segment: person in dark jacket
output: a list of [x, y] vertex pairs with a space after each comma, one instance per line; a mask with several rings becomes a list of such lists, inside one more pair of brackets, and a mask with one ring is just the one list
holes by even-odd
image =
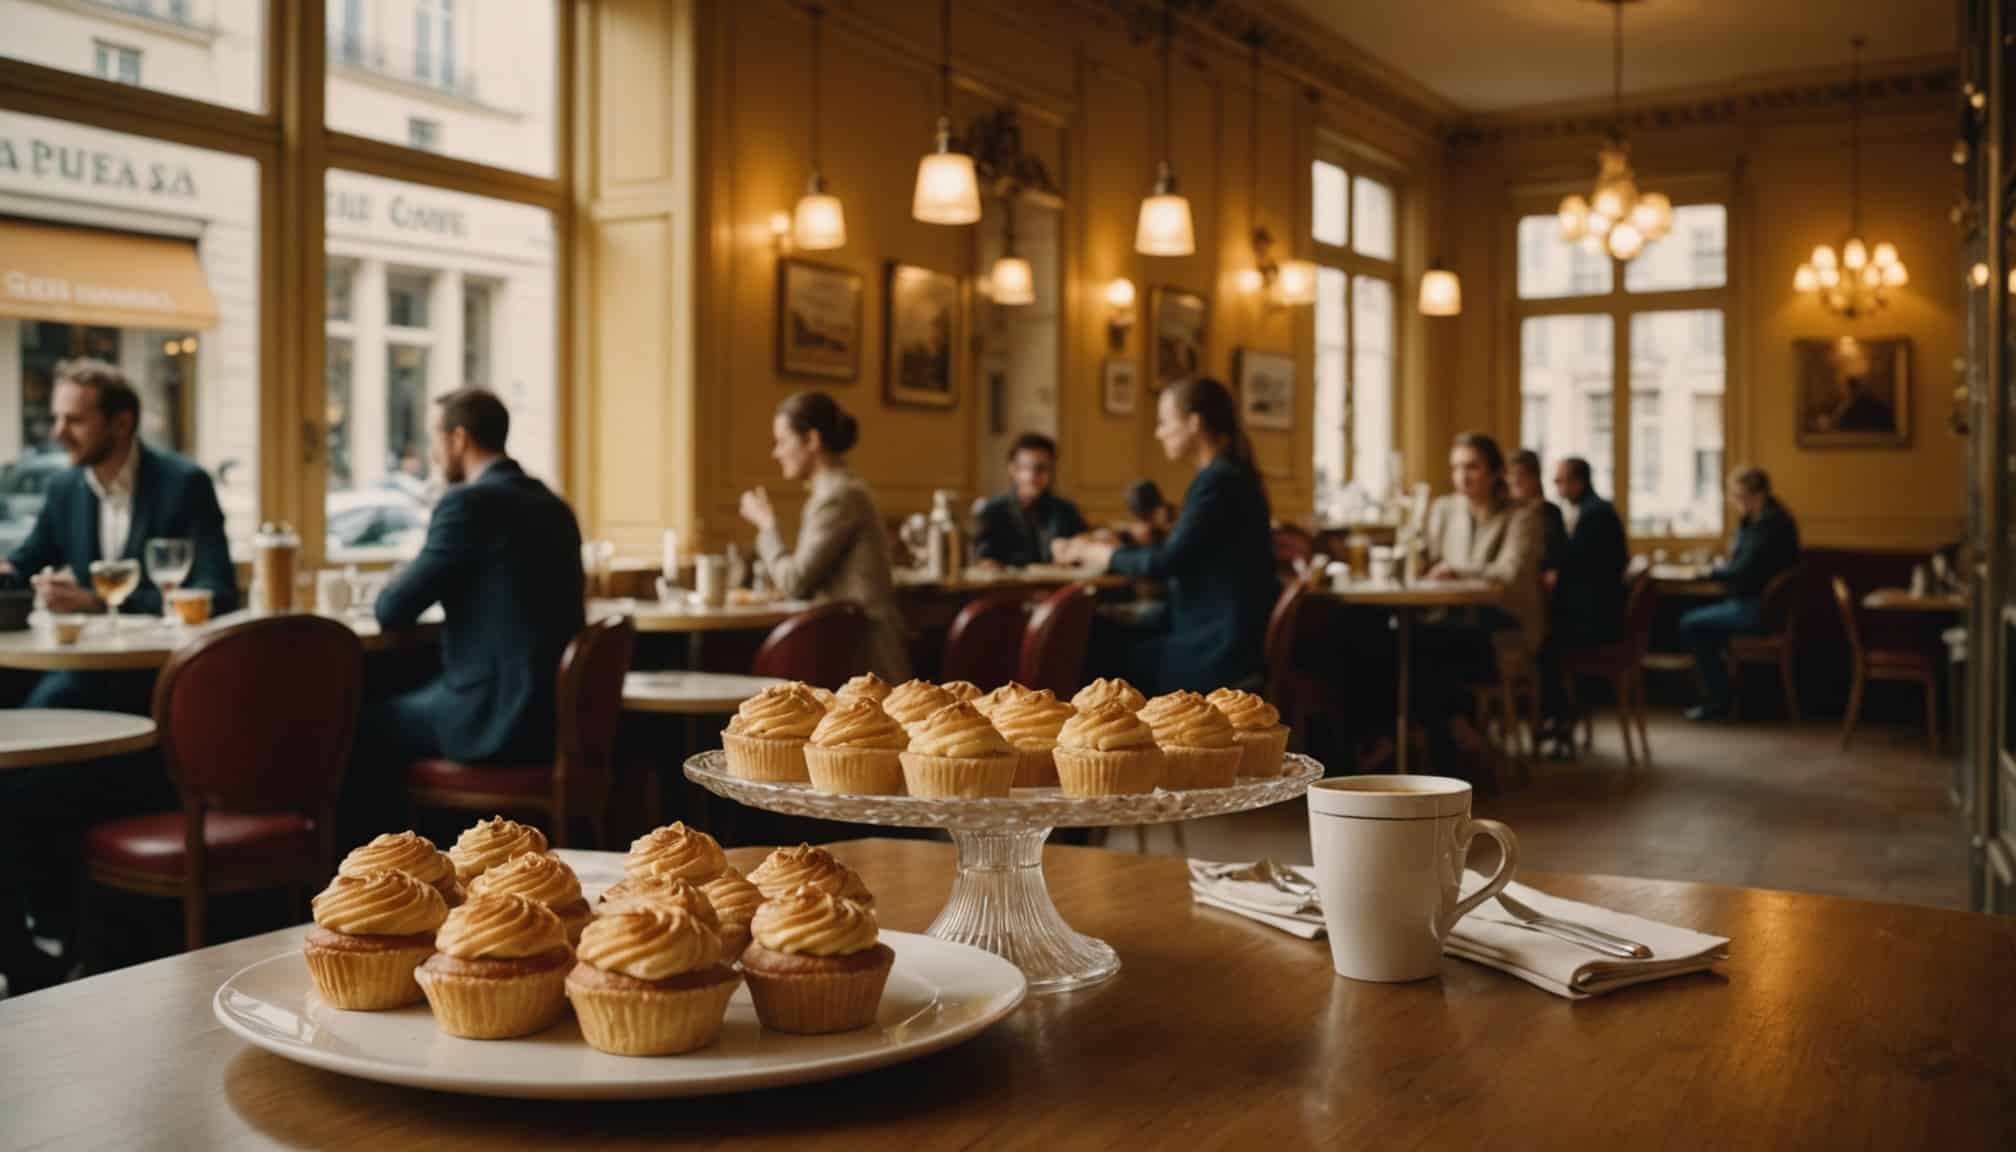
[[1629, 561], [1626, 530], [1613, 505], [1593, 491], [1589, 462], [1579, 457], [1566, 457], [1557, 463], [1554, 478], [1555, 488], [1568, 512], [1564, 517], [1567, 534], [1553, 599], [1552, 631], [1564, 644], [1577, 647], [1605, 644], [1621, 638], [1626, 591], [1623, 577]]
[[1012, 490], [984, 502], [977, 521], [976, 550], [981, 561], [1007, 567], [1022, 567], [1051, 561], [1053, 542], [1084, 534], [1087, 524], [1074, 503], [1057, 495], [1053, 489], [1057, 459], [1056, 443], [1048, 436], [1031, 432], [1017, 437], [1008, 454], [1008, 472]]
[[1711, 572], [1709, 578], [1724, 584], [1730, 593], [1724, 601], [1692, 610], [1680, 618], [1680, 633], [1693, 654], [1704, 688], [1704, 703], [1686, 712], [1689, 720], [1714, 721], [1728, 717], [1730, 688], [1725, 659], [1730, 636], [1756, 634], [1763, 630], [1762, 592], [1773, 577], [1799, 564], [1800, 550], [1798, 531], [1793, 518], [1771, 493], [1768, 475], [1763, 470], [1748, 466], [1731, 473], [1728, 489], [1730, 504], [1742, 517], [1729, 561]]
[[1129, 678], [1150, 695], [1185, 689], [1206, 692], [1221, 686], [1256, 687], [1264, 673], [1265, 628], [1280, 588], [1274, 570], [1269, 503], [1229, 392], [1216, 379], [1196, 378], [1169, 385], [1159, 400], [1156, 436], [1170, 460], [1192, 462], [1199, 470], [1185, 493], [1180, 515], [1166, 540], [1156, 545], [1119, 547], [1083, 537], [1058, 550], [1061, 560], [1166, 583], [1168, 612], [1152, 631], [1134, 638], [1125, 660]]

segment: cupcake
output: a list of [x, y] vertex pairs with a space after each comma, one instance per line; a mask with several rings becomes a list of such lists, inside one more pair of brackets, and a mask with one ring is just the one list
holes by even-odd
[[759, 1021], [766, 1029], [797, 1034], [819, 1034], [852, 1030], [873, 1024], [895, 952], [879, 941], [875, 913], [854, 901], [812, 888], [801, 888], [765, 903], [757, 912], [752, 925], [754, 940], [742, 956], [743, 971]]
[[582, 936], [575, 964], [564, 981], [565, 998], [573, 1004], [585, 1040], [599, 1051], [628, 1056], [670, 1055], [694, 1050], [715, 1042], [740, 976], [723, 962], [720, 939], [710, 927], [677, 907], [641, 905], [596, 919]]
[[307, 934], [303, 952], [314, 983], [323, 1000], [338, 1009], [373, 1010], [396, 1008], [419, 1001], [423, 997], [413, 972], [433, 954], [435, 933], [450, 912], [438, 888], [406, 872], [386, 869], [358, 874], [339, 874], [311, 903], [315, 927]]
[[901, 795], [905, 791], [900, 755], [909, 743], [905, 728], [894, 720], [872, 698], [856, 697], [842, 702], [818, 724], [803, 752], [813, 787], [822, 792], [868, 795]]
[[775, 849], [747, 878], [758, 889], [765, 900], [776, 899], [801, 887], [808, 887], [842, 896], [872, 908], [873, 898], [859, 876], [824, 849], [801, 843], [796, 847]]
[[837, 698], [843, 700], [856, 697], [866, 697], [879, 703], [884, 701], [892, 691], [891, 686], [874, 673], [870, 672], [856, 676], [846, 682], [836, 694]]
[[664, 875], [699, 883], [720, 875], [727, 867], [726, 857], [717, 841], [708, 834], [677, 822], [651, 831], [633, 841], [624, 864], [626, 875], [633, 877]]
[[565, 1010], [564, 986], [573, 957], [561, 919], [543, 904], [514, 892], [473, 897], [447, 915], [435, 938], [435, 953], [413, 974], [429, 1002], [439, 1028], [450, 1035], [472, 1039], [501, 1039], [533, 1034], [557, 1022]]
[[969, 703], [958, 702], [942, 707], [912, 728], [908, 749], [900, 755], [906, 788], [911, 796], [972, 798], [1010, 795], [1016, 772], [1017, 756], [1014, 747]]
[[601, 894], [593, 910], [594, 916], [610, 915], [644, 905], [676, 907], [700, 920], [709, 928], [718, 930], [719, 920], [710, 900], [697, 883], [667, 875], [651, 875], [639, 877], [627, 877], [612, 885]]
[[973, 701], [975, 708], [984, 716], [992, 717], [993, 711], [1006, 702], [1031, 694], [1033, 690], [1013, 680], [985, 694]]
[[1001, 702], [990, 716], [991, 723], [1017, 752], [1017, 765], [1013, 783], [1014, 787], [1040, 787], [1057, 785], [1058, 779], [1053, 754], [1062, 726], [1077, 713], [1071, 705], [1057, 700], [1052, 692], [1046, 689], [1032, 692]]
[[570, 943], [577, 941], [592, 915], [574, 871], [557, 857], [546, 853], [533, 853], [517, 857], [491, 868], [471, 883], [468, 892], [469, 898], [502, 893], [516, 893], [538, 901], [560, 918]]
[[913, 679], [893, 689], [882, 702], [883, 710], [907, 730], [922, 722], [939, 709], [957, 701], [941, 687], [925, 681]]
[[1164, 778], [1163, 757], [1150, 727], [1122, 703], [1112, 702], [1087, 710], [1081, 710], [1062, 727], [1054, 754], [1061, 789], [1066, 795], [1091, 796], [1152, 792]]
[[1071, 699], [1071, 704], [1081, 712], [1089, 711], [1107, 703], [1117, 703], [1123, 706], [1130, 712], [1139, 712], [1147, 702], [1144, 695], [1124, 679], [1116, 678], [1098, 678], [1083, 688]]
[[1290, 734], [1289, 727], [1280, 723], [1278, 710], [1259, 695], [1230, 688], [1219, 688], [1206, 698], [1225, 715], [1232, 725], [1243, 755], [1238, 775], [1249, 777], [1273, 777], [1283, 774], [1284, 758]]
[[1156, 697], [1139, 713], [1139, 719], [1150, 726], [1165, 763], [1164, 786], [1173, 790], [1230, 787], [1235, 781], [1243, 754], [1230, 721], [1201, 695], [1187, 690]]
[[[729, 868], [722, 875], [700, 886], [718, 917], [724, 962], [736, 961], [751, 940], [750, 925], [756, 911], [764, 899], [762, 891], [735, 869]], [[853, 877], [854, 886], [865, 892], [857, 877], [849, 870], [846, 875]]]
[[450, 908], [461, 902], [463, 891], [457, 880], [455, 864], [448, 854], [439, 851], [431, 841], [410, 830], [401, 832], [380, 834], [369, 842], [352, 850], [338, 866], [338, 875], [362, 876], [373, 871], [388, 869], [404, 872], [437, 888]]
[[772, 686], [742, 703], [737, 714], [722, 735], [729, 774], [746, 779], [783, 782], [804, 781], [808, 776], [803, 750], [809, 736], [827, 712], [803, 684], [791, 683]]
[[547, 839], [539, 829], [498, 816], [478, 823], [463, 832], [449, 852], [459, 882], [465, 887], [489, 868], [521, 855], [546, 852], [548, 846]]
[[818, 686], [807, 685], [806, 689], [820, 705], [824, 709], [830, 712], [835, 706], [839, 699], [835, 692]]
[[967, 680], [955, 680], [942, 683], [940, 687], [956, 701], [975, 702], [983, 695], [977, 685]]

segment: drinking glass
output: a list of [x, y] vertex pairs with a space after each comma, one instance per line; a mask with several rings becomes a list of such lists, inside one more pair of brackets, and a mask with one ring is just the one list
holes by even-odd
[[147, 573], [163, 594], [163, 619], [169, 618], [168, 596], [186, 581], [193, 566], [193, 542], [186, 538], [151, 538], [145, 542], [144, 551]]
[[119, 608], [138, 586], [141, 572], [140, 561], [133, 559], [93, 561], [89, 571], [95, 593], [106, 602], [112, 616], [111, 630], [116, 634], [122, 631], [119, 615]]

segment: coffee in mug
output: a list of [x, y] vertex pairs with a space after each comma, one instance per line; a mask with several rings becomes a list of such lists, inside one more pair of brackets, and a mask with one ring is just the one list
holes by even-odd
[[254, 561], [253, 584], [260, 594], [254, 608], [265, 613], [284, 613], [292, 610], [295, 591], [295, 566], [301, 543], [299, 537], [288, 524], [268, 522], [261, 525], [254, 538]]

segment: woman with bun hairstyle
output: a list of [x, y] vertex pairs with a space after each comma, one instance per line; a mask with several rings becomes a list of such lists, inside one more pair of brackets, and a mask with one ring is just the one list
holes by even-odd
[[740, 514], [758, 529], [757, 549], [775, 587], [785, 596], [798, 599], [850, 601], [859, 605], [871, 619], [871, 630], [865, 658], [867, 670], [894, 684], [909, 679], [907, 652], [895, 597], [887, 533], [869, 489], [846, 465], [846, 455], [859, 437], [858, 422], [825, 393], [804, 390], [782, 401], [773, 419], [773, 453], [786, 480], [804, 483], [808, 489], [795, 549], [785, 548], [767, 492], [760, 486], [741, 495]]

